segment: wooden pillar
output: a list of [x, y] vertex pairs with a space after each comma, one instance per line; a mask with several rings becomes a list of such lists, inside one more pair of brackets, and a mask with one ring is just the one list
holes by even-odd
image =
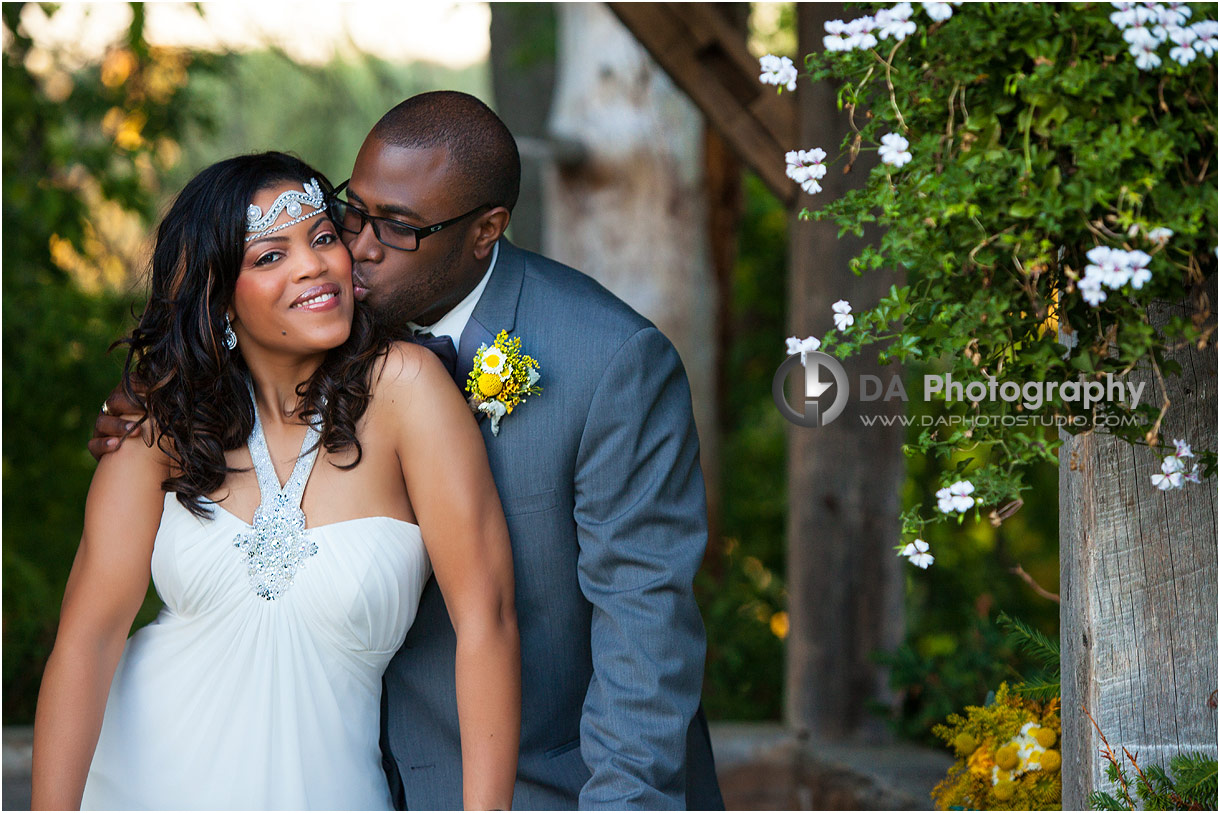
[[[904, 479], [903, 428], [861, 425], [859, 404], [853, 398], [835, 422], [819, 428], [788, 427], [788, 584], [790, 629], [787, 652], [786, 719], [792, 728], [817, 738], [884, 739], [884, 727], [865, 709], [868, 701], [892, 702], [885, 670], [870, 660], [871, 651], [896, 649], [903, 637], [903, 564], [892, 548], [899, 540], [900, 491]], [[848, 262], [865, 245], [861, 239], [838, 238], [834, 222], [802, 222], [793, 214], [790, 227], [790, 335], [821, 335], [833, 325], [831, 303], [846, 298], [856, 310], [873, 306], [896, 280], [895, 275], [875, 271], [858, 277], [849, 271]], [[811, 84], [803, 79], [796, 92], [799, 138], [789, 149], [821, 147], [834, 157], [848, 129], [846, 114], [836, 110], [834, 83]], [[824, 21], [846, 16], [840, 4], [798, 4], [798, 37], [800, 54], [821, 49]], [[840, 163], [831, 167], [818, 196], [801, 195], [796, 206], [814, 209], [865, 183], [870, 165], [863, 155], [851, 173], [843, 176]], [[860, 373], [887, 376], [900, 368], [879, 368], [867, 353], [843, 364], [854, 389]], [[902, 414], [902, 402], [867, 404], [868, 414]], [[776, 337], [776, 359], [783, 358], [783, 337]]]
[[532, 3], [491, 3], [490, 56], [496, 111], [517, 139], [522, 163], [521, 190], [510, 224], [509, 235], [516, 245], [537, 252], [543, 249], [542, 175], [545, 166], [552, 156], [546, 140], [546, 123], [549, 112], [554, 84], [556, 22], [554, 5]]
[[697, 108], [672, 82], [605, 4], [559, 4], [556, 89], [549, 124], [549, 138], [558, 143], [578, 145], [575, 159], [550, 166], [544, 176], [545, 254], [589, 274], [656, 324], [671, 339], [683, 360], [690, 383], [711, 514], [716, 516], [719, 448], [716, 389], [718, 289], [710, 250], [704, 154], [704, 121]]
[[[1137, 754], [1141, 767], [1158, 763], [1168, 771], [1171, 756], [1187, 750], [1217, 755], [1217, 514], [1215, 480], [1162, 493], [1151, 485], [1150, 476], [1159, 471], [1161, 457], [1173, 451], [1172, 438], [1182, 438], [1198, 449], [1217, 449], [1217, 350], [1213, 344], [1203, 351], [1188, 349], [1170, 355], [1182, 365], [1182, 377], [1165, 377], [1172, 406], [1161, 428], [1162, 447], [1156, 452], [1098, 433], [1073, 437], [1064, 433], [1060, 456], [1061, 633], [1064, 809], [1088, 809], [1088, 793], [1098, 789], [1112, 791], [1099, 750], [1102, 741], [1081, 707], [1091, 714], [1121, 759], [1123, 746]], [[1161, 393], [1152, 369], [1145, 367], [1128, 374], [1127, 381], [1145, 383], [1141, 403], [1161, 404]], [[1188, 315], [1183, 307], [1156, 306], [1149, 313], [1155, 326], [1173, 315]]]

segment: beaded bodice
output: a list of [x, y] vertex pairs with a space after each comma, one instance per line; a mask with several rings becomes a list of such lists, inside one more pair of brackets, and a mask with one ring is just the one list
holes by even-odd
[[287, 483], [281, 487], [267, 445], [255, 399], [255, 419], [248, 445], [260, 489], [261, 499], [251, 528], [237, 535], [233, 545], [245, 554], [250, 583], [260, 597], [270, 601], [278, 598], [291, 584], [297, 572], [319, 549], [305, 526], [306, 520], [301, 504], [305, 487], [319, 452], [318, 418], [308, 427], [297, 460]]

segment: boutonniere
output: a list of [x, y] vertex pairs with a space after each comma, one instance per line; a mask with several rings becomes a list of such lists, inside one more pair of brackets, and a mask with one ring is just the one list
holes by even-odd
[[539, 366], [536, 360], [520, 352], [521, 339], [517, 337], [509, 339], [506, 331], [501, 330], [491, 346], [481, 344], [475, 355], [472, 369], [466, 384], [466, 391], [469, 395], [468, 402], [475, 413], [490, 416], [492, 435], [498, 435], [500, 420], [523, 402], [527, 396], [541, 394], [542, 388], [536, 384], [540, 378]]

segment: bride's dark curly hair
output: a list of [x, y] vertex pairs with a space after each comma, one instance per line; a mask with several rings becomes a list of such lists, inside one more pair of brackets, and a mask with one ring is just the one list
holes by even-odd
[[[150, 296], [133, 334], [114, 344], [128, 346], [123, 378], [124, 391], [133, 402], [144, 404], [159, 448], [173, 460], [172, 475], [161, 484], [197, 517], [210, 515], [206, 495], [218, 490], [232, 469], [226, 465], [225, 452], [243, 446], [254, 426], [254, 409], [247, 383], [248, 370], [239, 348], [230, 351], [223, 342], [226, 310], [232, 299], [243, 256], [247, 208], [257, 191], [285, 182], [305, 183], [315, 177], [328, 197], [334, 189], [324, 175], [293, 156], [275, 151], [229, 158], [204, 169], [185, 186], [158, 227], [151, 266]], [[296, 389], [303, 402], [298, 414], [304, 421], [321, 416], [321, 445], [332, 454], [354, 447], [356, 460], [343, 468], [355, 467], [363, 454], [355, 429], [371, 398], [371, 371], [389, 343], [375, 328], [368, 309], [356, 306], [349, 340], [328, 352], [320, 368]]]

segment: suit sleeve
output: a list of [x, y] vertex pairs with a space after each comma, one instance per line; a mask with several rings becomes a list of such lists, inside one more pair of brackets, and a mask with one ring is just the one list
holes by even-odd
[[686, 734], [699, 702], [706, 649], [705, 629], [692, 592], [692, 581], [703, 557], [707, 540], [706, 500], [688, 382], [675, 348], [654, 326], [634, 334], [615, 354], [596, 388], [577, 455], [575, 477], [575, 514], [579, 544], [578, 572], [581, 590], [593, 606], [591, 644], [593, 675], [584, 701], [580, 730], [582, 756], [592, 774], [578, 796], [580, 809], [685, 809]]

